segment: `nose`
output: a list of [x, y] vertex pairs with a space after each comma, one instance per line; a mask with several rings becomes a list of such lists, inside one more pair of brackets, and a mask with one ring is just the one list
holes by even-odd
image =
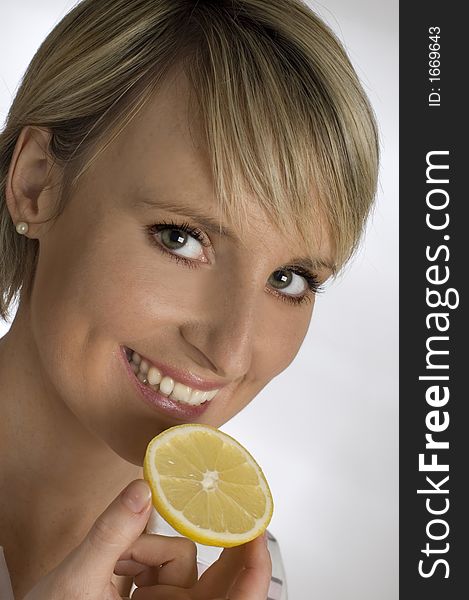
[[203, 309], [198, 317], [184, 324], [180, 329], [182, 337], [192, 346], [189, 352], [192, 359], [202, 367], [209, 369], [215, 374], [229, 381], [237, 380], [245, 375], [250, 369], [257, 340], [261, 338], [260, 329], [262, 322], [260, 313], [261, 303], [264, 294], [263, 287], [256, 278], [240, 283], [239, 277], [231, 279], [226, 276], [221, 278], [216, 289], [209, 289], [201, 302]]

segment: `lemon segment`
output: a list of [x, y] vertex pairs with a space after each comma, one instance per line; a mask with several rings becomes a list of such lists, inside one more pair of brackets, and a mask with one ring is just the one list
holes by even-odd
[[247, 450], [232, 437], [212, 426], [199, 424], [183, 424], [166, 430], [151, 440], [146, 451], [143, 467], [144, 477], [150, 485], [153, 503], [157, 511], [176, 531], [198, 543], [215, 546], [230, 547], [245, 543], [257, 537], [267, 528], [273, 514], [273, 500], [267, 481], [260, 467]]

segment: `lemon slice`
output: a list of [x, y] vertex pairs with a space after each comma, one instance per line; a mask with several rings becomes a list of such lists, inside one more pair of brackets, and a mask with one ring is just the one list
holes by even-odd
[[200, 424], [182, 424], [168, 429], [152, 439], [147, 447], [143, 468], [144, 477], [151, 487], [153, 503], [158, 513], [178, 532], [196, 542], [208, 545], [227, 547], [243, 544], [259, 536], [266, 528], [271, 520], [273, 509], [273, 500], [267, 481], [260, 467], [247, 450], [232, 437], [214, 427]]

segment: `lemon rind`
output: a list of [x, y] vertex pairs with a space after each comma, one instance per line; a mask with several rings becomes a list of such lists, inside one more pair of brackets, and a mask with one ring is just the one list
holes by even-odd
[[[183, 424], [169, 428], [151, 440], [147, 448], [143, 466], [143, 473], [151, 488], [153, 505], [159, 514], [179, 533], [201, 544], [222, 547], [232, 547], [249, 542], [263, 533], [270, 522], [273, 512], [273, 499], [265, 476], [261, 468], [246, 448], [228, 434], [210, 425], [192, 424]], [[213, 430], [217, 436], [225, 439], [229, 443], [239, 449], [258, 474], [259, 484], [264, 493], [266, 501], [266, 508], [263, 516], [255, 520], [256, 525], [248, 531], [243, 533], [219, 532], [197, 526], [187, 519], [182, 512], [174, 508], [167, 499], [159, 481], [160, 476], [156, 468], [153, 458], [158, 447], [162, 444], [166, 444], [171, 438], [179, 435], [182, 428], [202, 431]]]

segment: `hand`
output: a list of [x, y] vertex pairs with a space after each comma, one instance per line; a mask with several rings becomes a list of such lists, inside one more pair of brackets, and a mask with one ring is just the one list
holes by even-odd
[[142, 533], [148, 521], [151, 505], [149, 488], [145, 480], [136, 480], [125, 489], [98, 518], [83, 542], [70, 553], [60, 564], [45, 577], [25, 596], [23, 600], [122, 600], [111, 579], [113, 574], [132, 576], [138, 588], [132, 595], [132, 600], [216, 600], [220, 598], [234, 600], [266, 600], [271, 576], [271, 559], [263, 536], [241, 546], [224, 550], [218, 560], [197, 579], [196, 546], [192, 541], [182, 537], [172, 537]]
[[138, 556], [149, 560], [138, 566], [140, 580], [153, 579], [155, 570], [162, 583], [176, 586], [189, 587], [197, 581], [196, 545], [186, 538], [172, 537], [142, 534], [150, 516], [151, 500], [150, 488], [144, 480], [135, 480], [118, 496], [98, 518], [82, 543], [73, 550], [62, 562], [35, 585], [23, 599], [26, 600], [121, 600], [120, 595], [111, 580], [114, 570], [126, 564], [118, 559], [126, 557], [137, 540]]
[[154, 552], [153, 538], [161, 536], [147, 535], [140, 537], [128, 552], [120, 558], [127, 559], [117, 562], [115, 573], [119, 575], [132, 575], [138, 587], [131, 596], [133, 600], [266, 600], [272, 575], [272, 565], [266, 539], [263, 535], [242, 546], [224, 549], [218, 560], [211, 565], [201, 576], [199, 581], [187, 572], [185, 580], [176, 563], [170, 570], [166, 563], [160, 568], [149, 569], [147, 565], [160, 565], [160, 558], [155, 559]]

